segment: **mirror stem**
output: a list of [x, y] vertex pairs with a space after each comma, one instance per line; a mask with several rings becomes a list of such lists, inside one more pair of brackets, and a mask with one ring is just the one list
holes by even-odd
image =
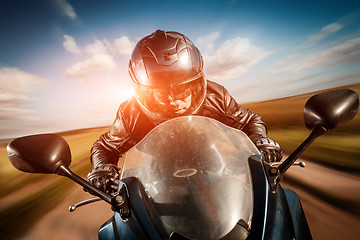
[[74, 173], [68, 168], [64, 165], [60, 165], [60, 167], [58, 168], [56, 173], [59, 175], [65, 176], [69, 178], [79, 184], [86, 189], [91, 193], [99, 197], [105, 201], [111, 204], [112, 204], [112, 197], [109, 195], [103, 192], [99, 189], [92, 185], [88, 182], [80, 177]]
[[297, 159], [310, 144], [318, 137], [322, 135], [327, 132], [327, 129], [321, 126], [316, 126], [311, 133], [307, 139], [290, 155], [278, 168], [279, 173], [280, 175], [284, 174], [287, 170]]

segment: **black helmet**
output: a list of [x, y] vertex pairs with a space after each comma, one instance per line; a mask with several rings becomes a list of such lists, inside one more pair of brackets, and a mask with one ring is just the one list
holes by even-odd
[[129, 72], [134, 84], [136, 99], [144, 113], [156, 122], [161, 122], [174, 117], [195, 114], [198, 112], [204, 101], [206, 93], [206, 82], [203, 70], [203, 61], [199, 51], [187, 37], [177, 32], [166, 32], [158, 29], [156, 32], [149, 35], [140, 40], [133, 51], [129, 65]]

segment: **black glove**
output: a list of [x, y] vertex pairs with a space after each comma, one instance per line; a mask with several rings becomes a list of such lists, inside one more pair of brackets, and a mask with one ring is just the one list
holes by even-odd
[[273, 140], [268, 138], [259, 138], [255, 143], [258, 148], [260, 151], [264, 160], [269, 163], [274, 162], [279, 162], [282, 158], [282, 151], [279, 144]]
[[110, 164], [98, 164], [87, 176], [87, 181], [101, 190], [111, 195], [113, 195], [117, 192], [118, 188], [119, 180], [119, 169], [116, 165]]

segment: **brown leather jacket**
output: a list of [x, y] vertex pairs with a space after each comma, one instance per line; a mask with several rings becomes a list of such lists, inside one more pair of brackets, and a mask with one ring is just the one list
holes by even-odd
[[[100, 164], [117, 164], [119, 157], [137, 143], [151, 130], [157, 125], [143, 113], [134, 97], [133, 97], [122, 103], [118, 109], [116, 118], [109, 132], [102, 135], [94, 144], [91, 150], [91, 161], [94, 167]], [[231, 127], [241, 130], [246, 133], [253, 142], [262, 137], [267, 137], [267, 131], [265, 123], [259, 114], [253, 112], [248, 109], [241, 108], [235, 100], [224, 87], [214, 82], [207, 81], [207, 94], [203, 105], [197, 115], [209, 117], [217, 120]]]

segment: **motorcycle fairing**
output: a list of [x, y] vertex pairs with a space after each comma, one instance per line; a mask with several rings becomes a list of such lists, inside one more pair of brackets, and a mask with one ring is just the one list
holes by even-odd
[[[206, 237], [199, 235], [198, 239], [219, 239], [223, 240], [236, 239], [246, 239], [250, 240], [265, 239], [311, 239], [311, 237], [300, 202], [295, 193], [283, 188], [279, 185], [275, 191], [271, 190], [265, 167], [260, 155], [249, 139], [245, 137], [246, 144], [250, 149], [251, 154], [234, 154], [233, 168], [239, 168], [238, 162], [242, 163], [241, 168], [249, 169], [247, 174], [250, 178], [250, 194], [254, 202], [247, 202], [246, 206], [251, 209], [250, 222], [242, 221], [237, 222], [221, 236], [216, 237], [210, 236]], [[169, 231], [163, 223], [164, 216], [181, 216], [188, 203], [179, 206], [177, 200], [177, 192], [183, 190], [182, 185], [177, 184], [169, 186], [174, 190], [175, 197], [166, 198], [164, 203], [152, 196], [158, 194], [160, 182], [150, 182], [145, 176], [148, 168], [158, 170], [160, 163], [148, 161], [148, 152], [159, 144], [159, 139], [150, 137], [139, 146], [142, 151], [134, 150], [131, 157], [137, 160], [128, 162], [126, 167], [123, 181], [127, 186], [131, 211], [131, 217], [123, 221], [118, 213], [99, 230], [99, 239], [171, 239], [194, 239], [179, 231]], [[195, 152], [191, 147], [199, 145], [202, 141], [188, 143], [186, 136], [180, 143], [191, 149], [176, 150], [173, 146], [160, 151], [160, 155], [166, 153], [168, 157], [175, 152], [176, 158], [167, 158], [174, 161], [164, 162], [168, 168], [172, 170], [167, 181], [171, 180], [171, 175], [177, 178], [186, 179], [185, 184], [191, 178], [192, 183], [186, 191], [194, 195], [190, 200], [195, 202], [198, 198], [198, 192], [193, 189], [192, 184], [196, 186], [209, 186], [219, 192], [221, 198], [227, 197], [220, 190], [225, 189], [240, 188], [229, 185], [223, 184], [218, 188], [213, 185], [219, 177], [224, 178], [221, 173], [226, 173], [232, 175], [236, 173], [227, 168], [229, 156], [223, 154], [220, 145], [210, 148], [214, 150], [219, 157], [221, 172], [218, 167], [214, 169], [208, 168], [202, 174], [198, 174], [200, 170], [196, 169], [193, 163], [199, 163], [198, 158], [192, 159], [184, 169], [178, 164], [184, 156], [181, 152]], [[209, 130], [214, 138], [228, 134], [232, 135], [231, 140], [225, 142], [224, 147], [233, 144], [240, 140], [238, 131], [229, 128], [214, 120], [195, 117], [195, 120], [203, 124], [201, 131]], [[171, 142], [171, 135], [175, 126], [164, 123], [165, 129], [159, 125], [162, 133], [168, 134], [168, 138], [162, 135], [162, 140], [166, 143]], [[226, 200], [218, 202], [216, 206], [226, 205]], [[169, 174], [163, 167], [161, 176]], [[204, 227], [196, 223], [195, 227], [202, 230]], [[224, 218], [218, 221], [228, 221], [226, 213]], [[177, 121], [192, 120], [184, 117]], [[211, 131], [214, 126], [221, 132]], [[198, 210], [194, 209], [192, 213], [196, 215]], [[193, 176], [204, 177], [199, 180]], [[202, 127], [198, 125], [192, 131]], [[184, 131], [183, 126], [177, 129]], [[133, 167], [137, 164], [143, 167]], [[150, 154], [150, 161], [154, 156]], [[226, 210], [231, 213], [232, 208]], [[172, 192], [170, 190], [165, 196]], [[212, 229], [208, 226], [207, 230]], [[231, 152], [235, 150], [230, 148]], [[225, 141], [217, 141], [223, 143]]]
[[[312, 239], [310, 231], [299, 199], [295, 192], [289, 189], [280, 186], [275, 193], [270, 190], [260, 158], [254, 156], [249, 159], [249, 163], [252, 174], [254, 191], [254, 208], [252, 228], [247, 240], [258, 239], [294, 239]], [[155, 228], [154, 221], [149, 214], [149, 207], [144, 199], [145, 195], [142, 192], [140, 183], [134, 178], [127, 178], [122, 180], [127, 184], [127, 188], [131, 197], [129, 199], [131, 205], [137, 207], [131, 209], [131, 220], [122, 220], [118, 212], [102, 226], [99, 231], [99, 240], [126, 239], [132, 240], [139, 239], [160, 239], [159, 230]], [[221, 239], [223, 240], [234, 239], [239, 239], [239, 234], [240, 230], [237, 224], [232, 231]], [[169, 239], [186, 239], [183, 237], [175, 234]]]
[[311, 234], [302, 207], [301, 203], [296, 193], [289, 189], [283, 188], [280, 184], [275, 191], [271, 190], [265, 171], [264, 164], [260, 158], [262, 156], [252, 156], [249, 159], [254, 191], [254, 208], [252, 228], [248, 237], [247, 240], [268, 239], [284, 240], [291, 239], [300, 239], [307, 240], [312, 239]]
[[149, 239], [149, 235], [151, 239], [156, 240], [160, 240], [162, 239], [159, 234], [159, 230], [154, 226], [154, 220], [150, 216], [148, 211], [151, 207], [146, 205], [144, 191], [140, 182], [136, 178], [130, 177], [128, 178], [122, 179], [123, 184], [125, 184], [128, 192], [129, 198], [129, 205], [137, 207], [130, 207], [130, 217], [125, 220], [121, 218], [119, 213], [115, 212], [113, 217], [103, 224], [99, 230], [98, 236], [100, 240], [104, 240], [125, 239], [130, 240], [145, 239]]
[[294, 239], [295, 236], [292, 219], [287, 201], [283, 188], [279, 184], [276, 191], [269, 191], [268, 196], [269, 202], [268, 200], [267, 218], [265, 232], [265, 239]]
[[295, 239], [312, 239], [311, 233], [308, 224], [303, 210], [302, 205], [297, 194], [293, 191], [292, 190], [287, 188], [283, 188], [285, 193], [292, 220], [295, 234]]
[[250, 168], [253, 185], [254, 197], [254, 206], [252, 224], [250, 233], [247, 239], [251, 240], [264, 239], [265, 235], [265, 229], [267, 222], [268, 195], [269, 191], [269, 186], [264, 170], [263, 164], [260, 156], [252, 156], [248, 159]]

